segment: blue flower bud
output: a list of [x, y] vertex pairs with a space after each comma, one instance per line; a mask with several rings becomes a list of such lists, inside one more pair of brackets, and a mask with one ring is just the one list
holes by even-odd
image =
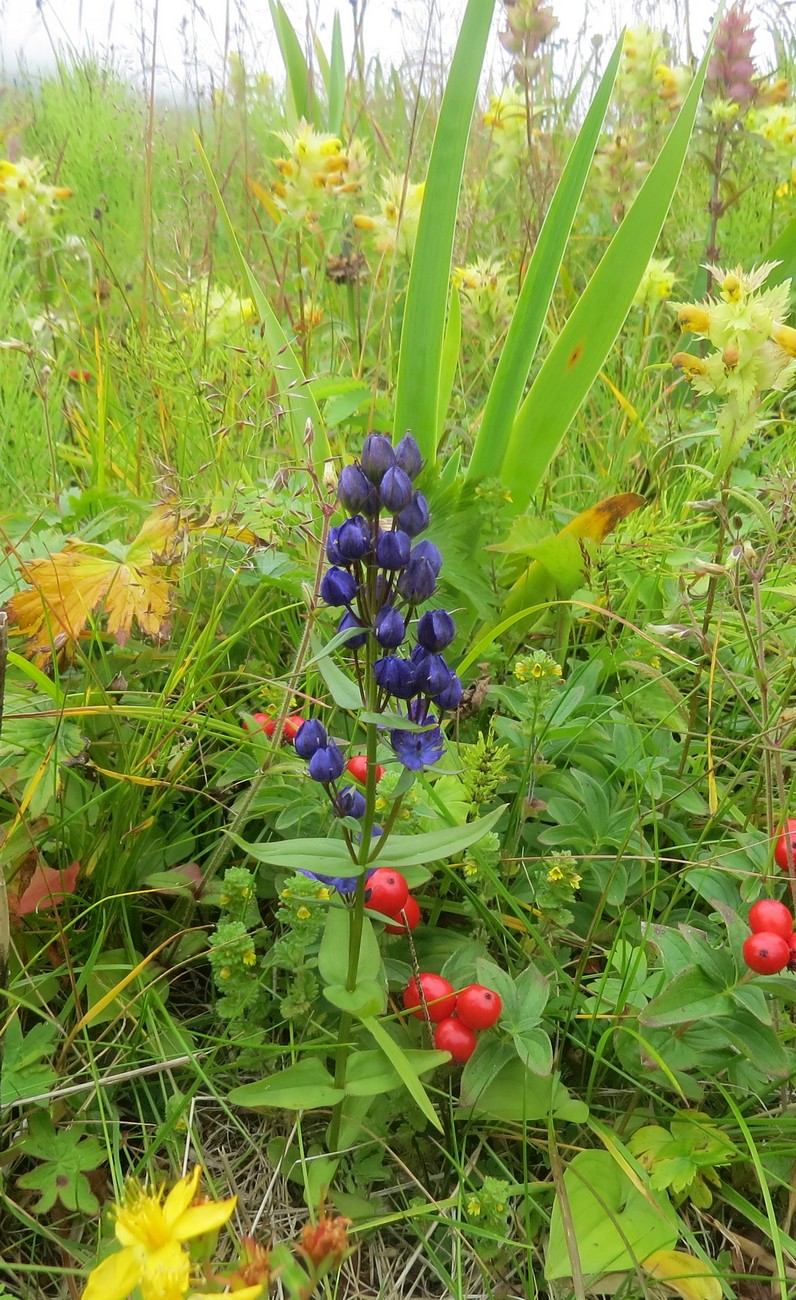
[[425, 558], [429, 563], [435, 576], [438, 577], [442, 567], [442, 556], [437, 546], [428, 540], [423, 540], [414, 546], [411, 554], [412, 558]]
[[345, 817], [361, 818], [364, 814], [366, 809], [366, 801], [363, 794], [351, 786], [347, 786], [340, 790], [334, 801], [334, 805], [340, 816]]
[[400, 441], [395, 449], [395, 457], [396, 463], [412, 480], [416, 477], [422, 467], [422, 457], [418, 444], [411, 433], [407, 433]]
[[295, 736], [294, 745], [297, 755], [304, 760], [310, 760], [316, 751], [327, 746], [328, 738], [326, 730], [321, 722], [316, 719], [308, 719], [302, 725]]
[[389, 694], [401, 699], [410, 699], [416, 692], [415, 669], [409, 660], [393, 655], [387, 655], [376, 661], [373, 668], [374, 677], [378, 686]]
[[362, 511], [366, 504], [372, 490], [372, 486], [360, 467], [355, 464], [347, 464], [340, 472], [338, 483], [338, 497], [345, 509], [352, 514], [356, 514]]
[[373, 433], [368, 435], [364, 441], [361, 457], [361, 467], [368, 479], [378, 487], [386, 471], [395, 465], [395, 454], [392, 447], [390, 438], [386, 435]]
[[411, 546], [411, 540], [406, 533], [399, 530], [392, 532], [385, 532], [380, 535], [376, 545], [376, 561], [380, 568], [390, 570], [403, 569], [409, 561]]
[[342, 753], [334, 742], [330, 741], [328, 745], [317, 749], [309, 760], [308, 771], [311, 778], [323, 784], [327, 784], [337, 780], [341, 776], [344, 769], [344, 759]]
[[373, 518], [378, 515], [381, 508], [381, 501], [378, 489], [371, 484], [367, 499], [362, 508], [362, 513], [371, 518]]
[[391, 606], [385, 605], [379, 610], [375, 620], [375, 635], [379, 644], [388, 649], [396, 649], [403, 641], [406, 634], [405, 622], [403, 616]]
[[[348, 631], [355, 628], [361, 629], [362, 625], [349, 609], [343, 616], [338, 625], [338, 632]], [[368, 634], [366, 630], [361, 630], [358, 635], [351, 635], [346, 641], [344, 646], [348, 649], [357, 649], [364, 645], [367, 640]]]
[[439, 653], [449, 645], [455, 636], [455, 626], [453, 618], [447, 611], [440, 609], [426, 611], [418, 621], [417, 632], [417, 640], [425, 648], [434, 653]]
[[417, 556], [413, 551], [407, 566], [402, 573], [397, 584], [399, 593], [412, 604], [421, 603], [432, 595], [436, 587], [436, 577], [429, 561], [423, 556]]
[[320, 587], [320, 596], [328, 604], [332, 606], [346, 606], [351, 603], [357, 593], [357, 584], [354, 576], [342, 568], [332, 567], [325, 574]]
[[411, 480], [405, 472], [396, 465], [386, 471], [379, 487], [379, 493], [383, 507], [392, 515], [397, 515], [409, 505], [413, 497]]
[[454, 711], [459, 707], [463, 694], [463, 688], [459, 676], [451, 671], [449, 684], [434, 697], [434, 702], [440, 710]]
[[411, 500], [401, 512], [398, 517], [398, 526], [413, 537], [424, 531], [428, 527], [430, 516], [428, 504], [424, 494], [415, 491]]
[[330, 564], [335, 565], [342, 564], [346, 562], [339, 549], [337, 541], [339, 530], [339, 526], [332, 526], [329, 531], [326, 547], [326, 557]]
[[442, 655], [429, 654], [421, 664], [416, 666], [416, 678], [418, 687], [426, 693], [435, 697], [449, 685], [451, 672]]
[[342, 558], [343, 564], [363, 558], [371, 549], [371, 536], [370, 529], [364, 517], [359, 514], [344, 521], [337, 530], [336, 543], [337, 549]]

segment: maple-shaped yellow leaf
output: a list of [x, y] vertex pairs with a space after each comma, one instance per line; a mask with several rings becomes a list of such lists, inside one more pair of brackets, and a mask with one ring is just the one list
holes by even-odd
[[722, 1291], [720, 1280], [709, 1264], [687, 1253], [675, 1250], [659, 1250], [648, 1256], [643, 1262], [643, 1268], [659, 1281], [678, 1293], [685, 1300], [721, 1300]]
[[21, 564], [22, 575], [30, 586], [13, 597], [8, 606], [9, 618], [29, 640], [29, 653], [41, 661], [70, 642], [77, 641], [93, 615], [102, 612], [107, 617], [107, 630], [121, 646], [128, 640], [134, 619], [141, 633], [163, 637], [168, 613], [171, 588], [163, 568], [174, 560], [169, 552], [180, 524], [179, 517], [164, 507], [151, 515], [121, 557], [105, 547], [70, 541], [63, 551]]

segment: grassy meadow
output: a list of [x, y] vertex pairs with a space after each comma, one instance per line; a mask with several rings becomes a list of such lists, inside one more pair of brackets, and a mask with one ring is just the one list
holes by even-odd
[[[646, 23], [595, 44], [577, 65], [556, 27], [556, 0], [469, 0], [449, 65], [384, 67], [360, 41], [347, 61], [338, 23], [314, 41], [269, 0], [284, 73], [272, 78], [228, 50], [222, 84], [176, 106], [144, 94], [99, 60], [66, 58], [44, 79], [9, 82], [0, 98], [0, 837], [0, 1300], [175, 1300], [213, 1296], [402, 1300], [593, 1296], [788, 1299], [795, 1279], [796, 867], [796, 330], [790, 282], [796, 271], [796, 49], [786, 6], [774, 27], [728, 3], [693, 53]], [[503, 73], [482, 74], [491, 31], [499, 34]]]

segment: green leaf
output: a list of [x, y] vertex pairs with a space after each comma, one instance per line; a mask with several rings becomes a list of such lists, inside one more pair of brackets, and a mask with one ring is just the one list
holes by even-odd
[[718, 1028], [725, 1038], [747, 1059], [767, 1076], [773, 1078], [787, 1078], [793, 1071], [793, 1056], [786, 1052], [775, 1030], [764, 1025], [751, 1013], [735, 1009], [733, 1016], [722, 1021]]
[[365, 869], [354, 862], [343, 841], [320, 838], [277, 840], [261, 843], [249, 843], [232, 834], [233, 841], [255, 860], [293, 871], [305, 870], [324, 875], [341, 875], [356, 877]]
[[[381, 1050], [370, 1049], [353, 1053], [348, 1060], [346, 1068], [346, 1093], [351, 1096], [374, 1096], [403, 1087], [403, 1078]], [[412, 1049], [405, 1052], [405, 1059], [418, 1078], [446, 1063], [450, 1055], [446, 1052]]]
[[543, 1076], [548, 1075], [552, 1072], [553, 1058], [552, 1045], [548, 1035], [544, 1030], [538, 1028], [520, 1031], [516, 1031], [513, 1035], [514, 1046], [518, 1056], [525, 1066], [534, 1073]]
[[311, 88], [311, 75], [298, 39], [285, 10], [280, 0], [269, 0], [270, 11], [287, 76], [287, 91], [286, 118], [291, 129], [295, 128], [299, 119], [311, 120], [317, 128], [320, 124], [309, 116], [308, 105]]
[[275, 379], [291, 433], [294, 452], [300, 464], [306, 460], [305, 436], [307, 421], [311, 422], [313, 431], [312, 456], [314, 467], [322, 474], [324, 463], [331, 453], [319, 410], [298, 359], [291, 346], [256, 277], [245, 259], [225, 204], [199, 136], [195, 133], [194, 138], [201, 164], [219, 215], [232, 248], [233, 255], [256, 307], [273, 367]]
[[438, 400], [437, 423], [438, 431], [442, 431], [449, 406], [454, 383], [460, 348], [462, 323], [461, 310], [461, 297], [457, 286], [451, 285], [450, 298], [440, 366], [440, 379]]
[[[354, 913], [343, 907], [329, 907], [318, 956], [318, 967], [320, 976], [324, 983], [333, 986], [345, 984], [347, 980], [352, 927], [354, 919]], [[381, 953], [369, 917], [363, 917], [356, 980], [375, 981], [381, 972]]]
[[468, 1109], [476, 1106], [485, 1090], [497, 1077], [503, 1068], [515, 1059], [514, 1049], [510, 1044], [481, 1037], [474, 1053], [465, 1064], [460, 1081], [460, 1108]]
[[27, 1098], [47, 1092], [58, 1078], [57, 1072], [51, 1065], [49, 1059], [53, 1052], [58, 1032], [56, 1025], [45, 1022], [35, 1023], [24, 1037], [18, 1014], [9, 1018], [3, 1041], [3, 1057], [0, 1072], [0, 1109]]
[[391, 836], [385, 848], [379, 855], [379, 865], [397, 868], [423, 865], [461, 852], [482, 838], [497, 822], [504, 810], [503, 805], [485, 816], [462, 826], [445, 827], [435, 831], [409, 836]]
[[400, 349], [394, 427], [398, 438], [411, 428], [426, 459], [432, 462], [436, 455], [443, 344], [456, 217], [467, 143], [495, 0], [469, 0], [461, 25], [434, 137], [409, 280]]
[[290, 1110], [309, 1110], [333, 1106], [345, 1097], [344, 1090], [335, 1087], [332, 1076], [320, 1060], [316, 1058], [308, 1058], [260, 1081], [243, 1085], [232, 1090], [229, 1095], [229, 1100], [232, 1104], [255, 1110], [274, 1108]]
[[[679, 1235], [676, 1220], [665, 1193], [646, 1194], [636, 1185], [607, 1151], [587, 1150], [575, 1155], [564, 1174], [564, 1184], [582, 1272], [586, 1281], [596, 1280], [607, 1274], [634, 1271], [637, 1264], [657, 1250], [672, 1249]], [[557, 1195], [553, 1208], [545, 1268], [547, 1281], [572, 1277], [573, 1270], [560, 1202]]]
[[514, 422], [501, 471], [501, 480], [511, 493], [513, 510], [523, 511], [539, 485], [570, 424], [592, 386], [624, 322], [642, 276], [657, 243], [678, 182], [690, 140], [712, 45], [712, 37], [687, 97], [643, 185], [540, 370]]
[[779, 262], [769, 274], [765, 282], [767, 288], [781, 283], [788, 278], [792, 279], [796, 278], [796, 215], [788, 223], [777, 238], [762, 257], [761, 262]]
[[341, 129], [346, 89], [346, 70], [339, 13], [335, 11], [333, 23], [331, 53], [327, 86], [328, 111], [327, 116], [327, 130], [337, 136]]
[[390, 1036], [378, 1020], [370, 1018], [362, 1018], [362, 1024], [371, 1035], [396, 1071], [404, 1085], [423, 1113], [437, 1130], [443, 1132], [443, 1127], [425, 1090], [419, 1080], [417, 1073], [406, 1054]]
[[531, 258], [492, 382], [467, 473], [467, 478], [495, 478], [499, 476], [512, 428], [544, 325], [563, 258], [614, 85], [622, 48], [621, 39], [616, 47], [568, 157], [548, 210]]
[[[470, 1080], [468, 1080], [468, 1097], [460, 1101], [460, 1109], [501, 1121], [512, 1122], [533, 1121], [546, 1118], [571, 1100], [567, 1091], [555, 1075], [542, 1076], [529, 1070], [512, 1052], [512, 1059], [502, 1066], [495, 1076], [476, 1097], [472, 1097]], [[580, 1119], [589, 1112], [582, 1105], [576, 1112]]]
[[327, 1000], [338, 1009], [358, 1018], [375, 1016], [383, 1013], [386, 1008], [386, 992], [382, 985], [374, 980], [360, 980], [351, 991], [343, 983], [324, 986], [323, 992]]
[[641, 1023], [656, 1028], [696, 1021], [719, 1016], [734, 1015], [735, 1007], [731, 992], [718, 985], [699, 969], [688, 969], [677, 975], [661, 994], [650, 1002], [640, 1016]]

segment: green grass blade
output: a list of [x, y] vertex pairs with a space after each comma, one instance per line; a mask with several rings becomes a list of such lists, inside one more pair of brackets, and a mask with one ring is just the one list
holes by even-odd
[[346, 89], [346, 70], [339, 13], [335, 12], [332, 36], [331, 54], [327, 87], [328, 110], [327, 129], [337, 137], [341, 129]]
[[289, 125], [293, 127], [300, 118], [311, 121], [309, 112], [311, 85], [311, 75], [301, 46], [286, 12], [280, 0], [269, 0], [270, 11], [287, 76], [287, 117]]
[[544, 325], [566, 248], [610, 100], [620, 60], [622, 41], [617, 45], [572, 148], [552, 199], [530, 262], [488, 395], [481, 424], [467, 472], [469, 479], [498, 477], [527, 379]]
[[455, 225], [467, 142], [495, 0], [469, 0], [457, 43], [435, 133], [409, 282], [401, 340], [394, 427], [397, 438], [411, 428], [426, 459], [433, 459], [436, 451], [440, 375]]
[[312, 446], [313, 464], [322, 471], [324, 462], [331, 453], [320, 413], [300, 364], [281, 325], [244, 256], [210, 164], [199, 137], [195, 133], [194, 138], [202, 167], [235, 258], [257, 310], [263, 329], [266, 343], [274, 368], [274, 374], [290, 430], [294, 451], [299, 464], [306, 459], [305, 437], [307, 419], [311, 421], [314, 435]]
[[768, 288], [788, 278], [796, 279], [796, 217], [793, 217], [788, 223], [761, 259], [764, 262], [776, 262], [780, 263], [771, 272], [765, 281]]
[[412, 1097], [426, 1117], [437, 1130], [442, 1132], [443, 1128], [431, 1101], [419, 1079], [416, 1071], [398, 1044], [393, 1040], [379, 1021], [371, 1017], [362, 1017], [362, 1024], [374, 1039], [398, 1074]]
[[462, 326], [461, 299], [459, 289], [452, 285], [451, 290], [447, 322], [444, 337], [440, 368], [438, 411], [438, 430], [442, 430], [452, 393], [460, 350]]
[[514, 422], [501, 473], [502, 483], [511, 491], [514, 510], [522, 511], [539, 485], [570, 424], [589, 391], [623, 325], [644, 270], [653, 253], [678, 183], [692, 132], [712, 45], [712, 37], [685, 101], [657, 159], [606, 252], [538, 374]]

